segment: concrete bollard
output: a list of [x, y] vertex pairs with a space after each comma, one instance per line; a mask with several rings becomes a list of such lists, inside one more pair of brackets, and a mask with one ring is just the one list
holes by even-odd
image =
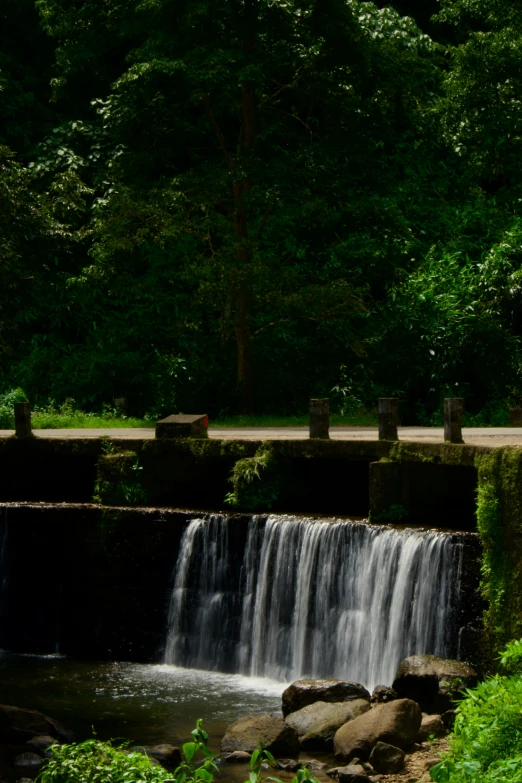
[[462, 422], [464, 406], [464, 398], [444, 398], [444, 441], [459, 444], [464, 443], [462, 436]]
[[379, 440], [394, 441], [398, 441], [398, 398], [379, 398], [378, 401]]
[[510, 417], [509, 426], [512, 427], [522, 427], [522, 407], [517, 406], [509, 408], [509, 419]]
[[156, 423], [155, 438], [164, 440], [184, 438], [208, 438], [208, 416], [205, 414], [192, 415], [174, 414]]
[[317, 439], [329, 439], [329, 399], [310, 399], [310, 406], [309, 437]]
[[17, 438], [32, 437], [31, 414], [31, 410], [30, 403], [26, 402], [14, 403], [15, 430], [15, 434]]

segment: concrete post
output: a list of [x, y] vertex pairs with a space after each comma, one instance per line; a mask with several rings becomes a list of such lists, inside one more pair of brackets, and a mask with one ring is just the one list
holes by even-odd
[[394, 441], [398, 441], [398, 398], [379, 398], [378, 401], [379, 440]]
[[26, 402], [14, 403], [15, 429], [15, 434], [17, 438], [32, 437], [31, 416], [31, 410], [30, 403]]
[[310, 438], [314, 438], [329, 439], [329, 399], [310, 399], [310, 412], [309, 435]]
[[444, 398], [444, 441], [452, 443], [463, 443], [462, 432], [462, 421], [464, 406], [464, 398]]

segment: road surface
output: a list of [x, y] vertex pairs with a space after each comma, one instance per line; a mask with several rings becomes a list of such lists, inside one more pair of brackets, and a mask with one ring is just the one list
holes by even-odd
[[[128, 428], [86, 429], [37, 429], [33, 431], [36, 438], [53, 439], [76, 439], [110, 437], [111, 439], [126, 440], [154, 439], [154, 428]], [[243, 440], [302, 440], [308, 438], [308, 427], [214, 428], [210, 427], [209, 432], [210, 439]], [[522, 428], [495, 428], [463, 428], [464, 442], [470, 445], [485, 446], [503, 446], [510, 445], [522, 447]], [[443, 428], [409, 427], [399, 427], [399, 440], [409, 442], [441, 443], [443, 439]], [[378, 440], [378, 427], [330, 427], [330, 436], [332, 440], [348, 440], [369, 441]], [[0, 430], [0, 437], [9, 437], [15, 433], [11, 430]]]

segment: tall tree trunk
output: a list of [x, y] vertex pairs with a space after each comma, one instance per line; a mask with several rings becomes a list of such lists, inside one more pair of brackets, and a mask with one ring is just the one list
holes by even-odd
[[236, 334], [237, 352], [237, 389], [240, 397], [242, 413], [248, 414], [253, 412], [254, 402], [253, 370], [252, 361], [252, 337], [250, 323], [250, 292], [245, 284], [241, 282], [237, 294], [237, 306]]
[[[235, 208], [234, 213], [234, 227], [236, 242], [236, 256], [239, 262], [239, 268], [236, 307], [237, 379], [237, 388], [241, 402], [242, 413], [252, 413], [254, 406], [254, 390], [252, 352], [251, 313], [251, 294], [246, 280], [251, 259], [251, 253], [248, 242], [248, 228], [245, 198], [252, 185], [248, 177], [233, 184]], [[253, 90], [250, 82], [245, 82], [242, 87], [242, 123], [239, 148], [241, 163], [246, 166], [249, 152], [253, 149], [257, 134], [257, 126]]]

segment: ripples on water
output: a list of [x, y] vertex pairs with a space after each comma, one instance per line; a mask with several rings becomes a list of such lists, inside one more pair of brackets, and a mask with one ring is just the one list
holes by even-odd
[[197, 719], [202, 718], [210, 736], [210, 745], [215, 751], [227, 725], [242, 715], [254, 712], [275, 712], [281, 709], [281, 693], [286, 685], [267, 679], [181, 668], [167, 665], [148, 665], [116, 662], [100, 663], [75, 661], [57, 656], [34, 656], [0, 653], [0, 676], [3, 702], [43, 711], [74, 729], [80, 739], [91, 736], [93, 728], [100, 739], [123, 738], [143, 744], [167, 742], [175, 744], [186, 740]]

